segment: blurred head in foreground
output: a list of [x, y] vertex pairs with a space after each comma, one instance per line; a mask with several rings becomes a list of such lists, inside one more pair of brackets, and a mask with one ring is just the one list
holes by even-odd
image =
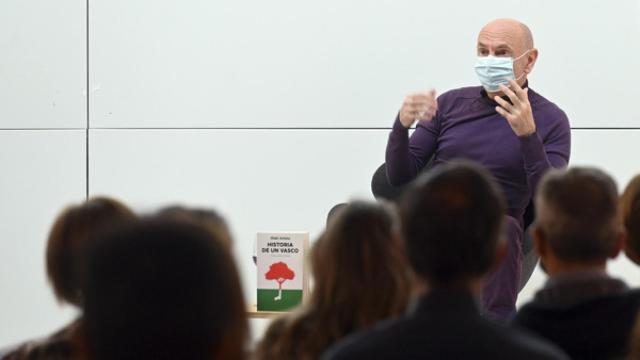
[[90, 352], [98, 359], [240, 359], [244, 357], [248, 331], [244, 304], [237, 270], [230, 253], [222, 241], [199, 225], [158, 217], [143, 220], [123, 227], [103, 237], [91, 250], [86, 290], [85, 319]]

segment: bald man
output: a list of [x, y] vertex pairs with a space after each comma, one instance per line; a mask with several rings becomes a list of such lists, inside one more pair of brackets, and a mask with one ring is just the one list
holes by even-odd
[[[570, 126], [566, 115], [559, 107], [529, 88], [528, 77], [531, 73], [538, 57], [538, 51], [534, 46], [532, 34], [526, 25], [511, 19], [498, 19], [487, 24], [479, 33], [477, 44], [477, 60], [475, 68], [481, 86], [467, 87], [448, 91], [436, 98], [435, 89], [406, 96], [392, 129], [386, 151], [387, 177], [392, 185], [402, 185], [414, 179], [430, 160], [435, 167], [460, 158], [474, 161], [488, 169], [502, 189], [508, 203], [505, 219], [505, 235], [509, 241], [509, 250], [502, 264], [488, 279], [482, 297], [482, 305], [485, 311], [502, 318], [513, 315], [521, 276], [523, 224], [523, 215], [543, 174], [549, 169], [566, 167], [570, 154]], [[416, 129], [409, 137], [409, 129], [416, 122]]]

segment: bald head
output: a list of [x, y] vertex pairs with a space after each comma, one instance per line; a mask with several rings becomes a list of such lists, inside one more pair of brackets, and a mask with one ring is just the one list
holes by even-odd
[[499, 39], [509, 43], [514, 49], [523, 52], [534, 47], [533, 36], [528, 26], [514, 19], [497, 19], [490, 22], [481, 29], [479, 38], [484, 37], [486, 38]]

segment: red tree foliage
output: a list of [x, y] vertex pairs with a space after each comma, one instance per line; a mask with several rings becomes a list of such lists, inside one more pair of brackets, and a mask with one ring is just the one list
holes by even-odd
[[295, 275], [294, 271], [289, 268], [286, 263], [282, 262], [278, 262], [270, 265], [269, 271], [265, 275], [266, 280], [276, 280], [280, 286], [285, 281], [294, 279]]

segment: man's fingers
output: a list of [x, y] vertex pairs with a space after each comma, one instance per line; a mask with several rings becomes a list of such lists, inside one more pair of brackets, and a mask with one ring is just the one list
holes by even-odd
[[436, 108], [436, 104], [434, 102], [430, 101], [421, 101], [419, 102], [415, 102], [405, 103], [404, 107], [409, 109], [412, 111], [425, 111], [428, 109], [434, 109]]
[[513, 105], [508, 102], [500, 97], [498, 96], [494, 96], [494, 100], [503, 108], [509, 112], [511, 112], [513, 108]]
[[500, 90], [507, 96], [508, 96], [511, 101], [514, 105], [518, 102], [520, 102], [520, 100], [516, 94], [510, 89], [504, 85], [500, 85]]
[[421, 120], [427, 120], [427, 121], [431, 120], [434, 116], [435, 115], [435, 111], [431, 110], [429, 111], [427, 111], [420, 114], [419, 115], [418, 119]]
[[517, 82], [511, 79], [509, 79], [510, 88], [517, 96], [520, 100], [525, 101], [527, 100], [527, 95], [525, 91], [521, 88]]
[[496, 106], [495, 108], [496, 112], [497, 112], [502, 116], [510, 123], [511, 123], [511, 118], [510, 120], [511, 114], [509, 113], [504, 109], [499, 106]]
[[431, 89], [431, 90], [428, 92], [430, 97], [435, 103], [436, 99], [436, 93], [435, 89]]
[[435, 100], [436, 96], [436, 92], [435, 89], [429, 89], [431, 90], [411, 94], [412, 97], [415, 97], [421, 99], [431, 100]]
[[425, 96], [421, 96], [423, 95], [419, 96], [415, 96], [411, 99], [410, 103], [413, 104], [418, 104], [431, 105], [435, 103], [435, 99]]

